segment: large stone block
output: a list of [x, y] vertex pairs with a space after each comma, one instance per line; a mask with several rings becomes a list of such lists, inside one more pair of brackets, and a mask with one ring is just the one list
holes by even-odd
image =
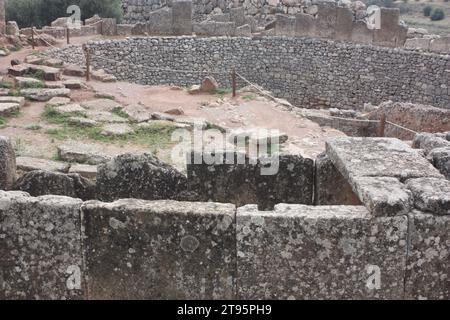
[[220, 22], [208, 21], [204, 21], [200, 23], [194, 23], [193, 28], [194, 34], [201, 36], [234, 36], [236, 32], [236, 27], [234, 22]]
[[296, 21], [295, 22], [295, 35], [298, 36], [314, 36], [315, 32], [315, 27], [316, 19], [311, 15], [302, 13], [298, 13], [295, 17]]
[[0, 136], [0, 190], [7, 190], [11, 189], [16, 180], [16, 161], [15, 152], [12, 144], [10, 139], [6, 137]]
[[102, 21], [102, 35], [111, 36], [117, 35], [117, 20], [114, 18], [103, 18]]
[[112, 160], [98, 167], [97, 182], [97, 188], [98, 198], [104, 201], [111, 201], [124, 198], [135, 198], [149, 200], [172, 199], [180, 192], [186, 189], [186, 177], [171, 166], [161, 161], [157, 158], [149, 154], [124, 154], [116, 157]]
[[443, 52], [450, 52], [450, 36], [444, 36], [439, 38], [431, 40], [430, 45], [430, 50], [434, 51]]
[[0, 192], [0, 299], [79, 299], [84, 297], [84, 271], [83, 264], [81, 215], [80, 214], [81, 200], [58, 196], [46, 196], [35, 198], [29, 196], [21, 192]]
[[437, 148], [432, 150], [429, 154], [429, 156], [432, 160], [433, 164], [440, 172], [442, 174], [446, 177], [446, 179], [450, 180], [450, 147], [446, 147], [448, 148]]
[[83, 212], [86, 222], [86, 264], [89, 275], [87, 285], [90, 299], [229, 299], [234, 298], [236, 261], [235, 222], [235, 207], [229, 204], [201, 203], [185, 203], [170, 201], [160, 201], [150, 202], [129, 199], [112, 203], [88, 202], [83, 205]]
[[172, 34], [172, 8], [162, 8], [160, 9], [149, 13], [149, 18], [147, 22], [147, 32], [151, 35], [168, 35]]
[[172, 30], [174, 35], [191, 35], [193, 30], [192, 21], [192, 0], [177, 0], [172, 2]]
[[341, 7], [337, 7], [336, 10], [336, 18], [335, 35], [335, 39], [338, 40], [350, 40], [352, 36], [353, 26], [353, 13], [350, 9]]
[[406, 299], [450, 299], [450, 241], [449, 237], [450, 231], [450, 216], [438, 216], [415, 211], [409, 214], [409, 232], [410, 236], [409, 241], [405, 287]]
[[234, 8], [230, 8], [230, 17], [231, 21], [235, 22], [236, 27], [239, 27], [245, 24], [246, 24], [245, 12], [245, 8], [242, 6], [240, 7]]
[[411, 39], [407, 39], [405, 43], [405, 47], [408, 48], [425, 50], [429, 50], [430, 46], [431, 39], [427, 38], [415, 38]]
[[407, 237], [407, 220], [405, 216], [373, 218], [364, 207], [346, 206], [313, 207], [297, 205], [278, 205], [273, 212], [258, 212], [255, 206], [246, 206], [237, 210], [237, 264], [238, 268], [237, 287], [239, 299], [399, 299], [403, 298]]
[[[381, 8], [381, 13], [380, 29], [374, 29], [374, 43], [378, 44], [383, 46], [394, 47], [398, 46], [400, 35], [402, 31], [399, 25], [399, 16], [400, 12], [398, 8]], [[406, 41], [406, 34], [405, 39]]]
[[[191, 152], [191, 161], [187, 166], [188, 180], [188, 190], [195, 192], [200, 195], [202, 201], [210, 201], [232, 203], [238, 206], [249, 204], [257, 204], [261, 210], [272, 209], [275, 204], [282, 203], [312, 204], [313, 199], [314, 169], [314, 160], [297, 155], [282, 155], [278, 157], [268, 158], [250, 159], [239, 153], [230, 153], [229, 158], [225, 152], [221, 156], [221, 162], [210, 163], [204, 159], [206, 154]], [[200, 161], [194, 162], [196, 155]]]
[[348, 182], [336, 168], [326, 154], [321, 154], [316, 158], [315, 183], [315, 204], [320, 206], [329, 205], [361, 205], [360, 201], [353, 191], [352, 188]]
[[296, 20], [295, 18], [287, 15], [281, 14], [277, 14], [276, 17], [275, 34], [278, 36], [295, 36], [295, 32]]
[[407, 187], [411, 190], [414, 197], [414, 204], [417, 209], [438, 215], [450, 215], [450, 181], [443, 178], [442, 179], [434, 178], [420, 178], [416, 179], [411, 179], [407, 181]]

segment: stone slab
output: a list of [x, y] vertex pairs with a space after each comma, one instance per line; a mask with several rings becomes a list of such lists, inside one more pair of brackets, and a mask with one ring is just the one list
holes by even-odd
[[235, 290], [236, 247], [235, 240], [235, 207], [228, 204], [175, 202], [171, 201], [143, 201], [129, 199], [110, 203], [88, 202], [83, 205], [83, 212], [86, 222], [86, 263], [89, 276], [87, 285], [90, 299], [233, 299]]
[[192, 0], [176, 0], [172, 2], [172, 31], [174, 35], [191, 35], [193, 30], [192, 21]]
[[406, 182], [407, 187], [411, 190], [414, 198], [414, 204], [417, 209], [439, 215], [450, 215], [450, 181], [445, 179], [427, 178], [419, 178], [417, 179], [411, 179]]
[[16, 160], [17, 169], [26, 172], [36, 170], [45, 170], [54, 172], [58, 172], [67, 173], [69, 169], [70, 165], [69, 163], [59, 162], [46, 159], [35, 158], [31, 157], [26, 157], [17, 157]]
[[407, 218], [403, 216], [373, 218], [364, 207], [354, 206], [327, 206], [313, 207], [297, 205], [278, 205], [272, 212], [258, 212], [255, 205], [238, 208], [236, 221], [237, 239], [237, 299], [399, 299], [403, 298], [406, 255], [407, 231]]

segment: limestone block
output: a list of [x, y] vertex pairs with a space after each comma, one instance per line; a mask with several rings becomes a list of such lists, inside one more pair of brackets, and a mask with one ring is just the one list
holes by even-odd
[[406, 299], [450, 299], [450, 243], [449, 239], [450, 227], [450, 216], [439, 216], [415, 211], [409, 214], [409, 231], [410, 235], [405, 286]]
[[69, 169], [70, 165], [69, 163], [62, 162], [36, 158], [31, 157], [27, 157], [21, 156], [23, 157], [17, 157], [16, 160], [17, 169], [25, 172], [37, 170], [45, 170], [49, 171], [67, 173]]
[[448, 148], [437, 148], [432, 150], [429, 154], [429, 156], [432, 160], [433, 164], [440, 172], [442, 174], [449, 180], [450, 180], [450, 147], [446, 147]]
[[328, 2], [319, 3], [318, 8], [318, 14], [316, 24], [316, 36], [322, 38], [334, 39], [336, 33], [337, 17], [337, 8], [335, 4]]
[[408, 48], [425, 50], [429, 50], [430, 48], [431, 39], [427, 38], [415, 38], [411, 39], [407, 39], [405, 43], [405, 47]]
[[312, 16], [308, 14], [298, 13], [295, 17], [296, 21], [295, 22], [295, 36], [314, 36], [315, 32], [315, 27], [316, 19]]
[[397, 46], [400, 28], [399, 25], [399, 16], [400, 12], [398, 8], [381, 8], [381, 18], [380, 29], [374, 29], [374, 43], [384, 46], [395, 47]]
[[205, 36], [234, 36], [236, 31], [236, 27], [234, 22], [220, 22], [204, 21], [200, 23], [193, 23], [193, 30], [196, 35]]
[[192, 0], [177, 0], [172, 2], [172, 31], [174, 35], [191, 35], [193, 30], [192, 21]]
[[16, 179], [16, 161], [15, 152], [11, 141], [8, 137], [0, 136], [0, 190], [9, 190], [13, 185]]
[[2, 283], [0, 287], [0, 299], [50, 299], [54, 300], [81, 299], [84, 295], [84, 274], [82, 244], [83, 231], [80, 214], [81, 200], [58, 196], [46, 196], [34, 198], [20, 192], [0, 192], [0, 244], [0, 254], [2, 266], [0, 273], [0, 279]]
[[84, 204], [83, 211], [86, 222], [86, 263], [89, 276], [87, 285], [90, 299], [230, 299], [234, 297], [236, 261], [235, 209], [233, 205], [227, 204], [178, 202], [172, 201], [143, 201], [131, 199], [111, 203], [89, 202]]
[[103, 18], [102, 21], [101, 26], [102, 24], [102, 35], [111, 36], [117, 35], [117, 20], [114, 18]]
[[374, 34], [374, 30], [372, 30], [368, 28], [366, 23], [362, 21], [354, 21], [353, 24], [351, 39], [353, 42], [364, 43], [369, 43], [369, 44], [373, 42]]
[[407, 181], [407, 187], [411, 190], [414, 197], [414, 203], [416, 208], [422, 211], [428, 212], [439, 215], [450, 215], [450, 181], [445, 179], [429, 178], [419, 178], [417, 179], [411, 179]]
[[235, 22], [236, 27], [239, 27], [245, 24], [245, 10], [243, 6], [235, 8], [230, 8], [230, 20], [233, 22]]
[[403, 298], [407, 237], [407, 218], [403, 216], [372, 218], [365, 208], [356, 206], [328, 206], [314, 207], [298, 205], [278, 205], [273, 212], [258, 212], [255, 206], [245, 206], [237, 210], [237, 291], [239, 299], [397, 299]]
[[430, 45], [430, 50], [434, 51], [443, 52], [450, 52], [450, 36], [443, 36], [443, 37], [432, 39]]
[[327, 157], [325, 153], [320, 155], [316, 158], [315, 181], [315, 204], [320, 206], [327, 205], [361, 205], [360, 201], [353, 191], [349, 183], [336, 168], [328, 157]]
[[[172, 34], [172, 8], [162, 8], [160, 9], [149, 13], [149, 18], [147, 21], [147, 32], [151, 35], [168, 35]], [[191, 34], [190, 30], [186, 30], [187, 34]]]
[[335, 39], [338, 40], [350, 40], [352, 35], [353, 27], [353, 12], [349, 9], [341, 7], [337, 7], [336, 10], [336, 18], [335, 35]]

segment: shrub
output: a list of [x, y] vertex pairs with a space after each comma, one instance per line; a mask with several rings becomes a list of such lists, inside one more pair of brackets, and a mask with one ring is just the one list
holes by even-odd
[[424, 7], [423, 12], [423, 13], [425, 17], [429, 17], [431, 15], [431, 11], [434, 9], [430, 6], [428, 5]]
[[431, 12], [431, 16], [430, 17], [432, 21], [436, 21], [443, 20], [445, 17], [444, 11], [438, 7]]

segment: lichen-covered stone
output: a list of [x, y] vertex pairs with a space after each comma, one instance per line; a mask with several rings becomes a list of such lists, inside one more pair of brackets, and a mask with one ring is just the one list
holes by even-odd
[[57, 147], [59, 159], [70, 162], [86, 163], [88, 164], [95, 165], [103, 163], [110, 160], [111, 158], [110, 156], [99, 151], [99, 146], [94, 144], [74, 142], [68, 142], [64, 144]]
[[157, 158], [150, 154], [124, 154], [116, 157], [110, 161], [98, 167], [97, 180], [97, 187], [99, 199], [106, 201], [110, 201], [123, 198], [133, 198], [149, 200], [171, 199], [179, 192], [186, 189], [186, 177], [171, 166], [161, 161]]
[[331, 160], [323, 153], [316, 158], [315, 165], [315, 205], [361, 205], [360, 201], [353, 191], [350, 185], [333, 164]]
[[425, 150], [426, 153], [428, 153], [432, 150], [438, 148], [450, 148], [450, 142], [431, 133], [420, 133], [415, 135], [415, 137], [413, 141], [413, 147], [415, 148], [419, 148]]
[[91, 181], [76, 174], [66, 174], [58, 172], [54, 172], [41, 170], [35, 170], [27, 173], [17, 180], [14, 186], [14, 189], [26, 192], [33, 196], [50, 195], [59, 195], [82, 199], [83, 200], [95, 199], [96, 197], [95, 185]]
[[431, 159], [433, 164], [440, 172], [442, 174], [449, 180], [450, 180], [450, 147], [445, 147], [447, 148], [438, 148], [431, 150], [429, 154], [428, 155]]
[[404, 268], [406, 261], [407, 227], [407, 218], [403, 216], [373, 218], [364, 207], [354, 206], [327, 206], [313, 207], [297, 205], [278, 205], [273, 212], [258, 212], [256, 206], [246, 206], [237, 210], [237, 264], [238, 268], [237, 285], [238, 299], [402, 299], [404, 291]]
[[450, 181], [445, 179], [427, 178], [420, 178], [418, 179], [412, 179], [407, 181], [407, 187], [411, 190], [414, 197], [414, 204], [417, 209], [439, 215], [450, 215]]
[[9, 138], [0, 135], [0, 190], [6, 190], [10, 189], [13, 185], [16, 179], [16, 161], [15, 152], [13, 147]]
[[81, 200], [58, 196], [45, 196], [37, 198], [30, 197], [23, 193], [15, 192], [0, 192], [0, 259], [1, 263], [0, 276], [0, 299], [79, 299], [84, 297], [84, 276], [82, 244], [82, 231], [80, 214]]
[[405, 286], [406, 299], [439, 299], [450, 300], [450, 241], [449, 237], [450, 229], [450, 216], [440, 216], [414, 211], [408, 215], [409, 219], [409, 242], [407, 268]]
[[85, 241], [89, 299], [230, 299], [234, 297], [236, 261], [235, 226], [235, 207], [229, 204], [175, 202], [171, 201], [146, 201], [130, 199], [112, 203], [88, 202], [84, 204], [83, 211], [86, 222], [86, 237]]
[[16, 160], [17, 169], [26, 172], [36, 170], [45, 170], [49, 171], [67, 173], [69, 169], [70, 165], [69, 163], [62, 162], [45, 159], [29, 157], [17, 157]]

